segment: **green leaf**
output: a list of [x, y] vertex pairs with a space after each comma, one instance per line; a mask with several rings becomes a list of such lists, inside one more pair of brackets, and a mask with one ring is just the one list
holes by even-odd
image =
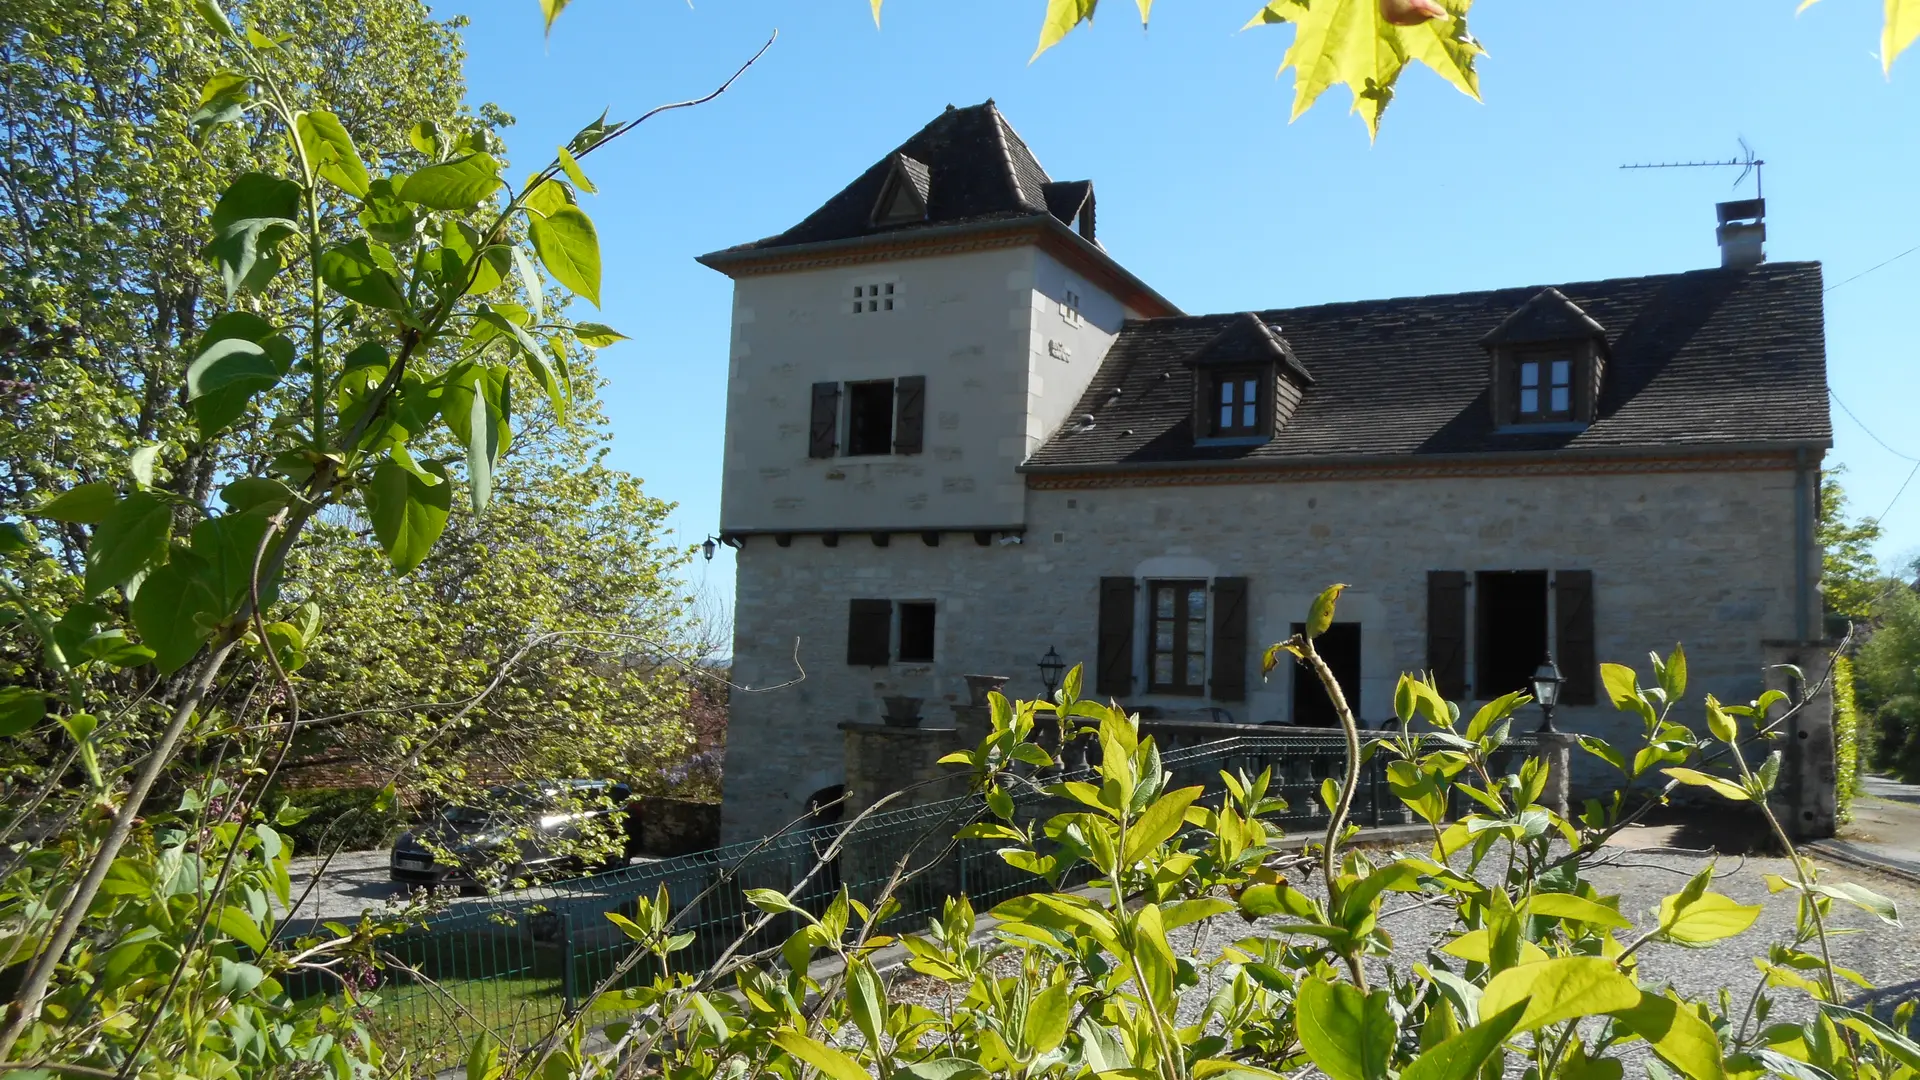
[[1673, 767], [1660, 770], [1663, 774], [1684, 784], [1708, 788], [1731, 800], [1746, 801], [1750, 798], [1746, 791], [1730, 781], [1689, 768]]
[[199, 575], [206, 570], [205, 562], [186, 549], [175, 547], [168, 562], [151, 572], [143, 582], [131, 605], [131, 617], [145, 645], [155, 652], [154, 666], [162, 674], [168, 674], [182, 667], [197, 654], [202, 643], [212, 632], [212, 627], [203, 625], [198, 616], [215, 608], [215, 598]]
[[1604, 663], [1600, 665], [1602, 683], [1616, 709], [1623, 711], [1637, 711], [1641, 700], [1638, 692], [1637, 677], [1632, 668], [1620, 664]]
[[868, 1073], [850, 1056], [796, 1031], [782, 1029], [774, 1033], [773, 1040], [784, 1051], [814, 1067], [831, 1080], [872, 1080]]
[[148, 444], [135, 450], [129, 455], [128, 464], [130, 476], [140, 488], [147, 488], [153, 486], [155, 468], [160, 450], [159, 444]]
[[296, 114], [296, 128], [299, 141], [318, 174], [358, 199], [368, 193], [370, 181], [368, 172], [359, 155], [352, 139], [336, 115], [322, 108]]
[[1073, 999], [1069, 985], [1057, 982], [1034, 996], [1027, 1012], [1027, 1042], [1036, 1053], [1046, 1054], [1058, 1048], [1065, 1039], [1072, 1012]]
[[533, 375], [549, 399], [556, 417], [564, 420], [570, 410], [571, 385], [569, 381], [556, 372], [554, 366], [541, 342], [520, 326], [494, 310], [484, 308], [475, 313], [475, 317], [515, 343]]
[[1743, 905], [1721, 894], [1707, 893], [1691, 896], [1684, 892], [1663, 898], [1659, 908], [1659, 927], [1667, 938], [1679, 943], [1693, 945], [1703, 944], [1733, 936], [1745, 931], [1756, 921], [1762, 910], [1761, 905]]
[[1604, 760], [1623, 772], [1629, 772], [1629, 766], [1623, 755], [1609, 743], [1595, 736], [1582, 735], [1577, 736], [1580, 746], [1588, 752]]
[[1596, 957], [1575, 956], [1520, 964], [1500, 972], [1487, 983], [1480, 1004], [1481, 1016], [1495, 1015], [1523, 1001], [1526, 1009], [1515, 1029], [1521, 1033], [1566, 1020], [1629, 1008], [1638, 1003], [1641, 994], [1633, 980], [1620, 972], [1611, 961]]
[[88, 595], [96, 595], [160, 564], [167, 556], [172, 517], [172, 506], [150, 492], [134, 491], [107, 513], [95, 530], [88, 547], [85, 580]]
[[621, 340], [628, 340], [627, 336], [603, 324], [588, 322], [574, 324], [572, 328], [575, 337], [584, 345], [594, 348], [604, 347]]
[[[1047, 10], [1044, 17], [1037, 48], [1030, 59], [1030, 63], [1056, 44], [1069, 32], [1082, 22], [1090, 20], [1099, 0], [1048, 0]], [[878, 2], [875, 7], [876, 25], [878, 20]]]
[[228, 905], [221, 909], [216, 924], [218, 930], [257, 953], [264, 952], [267, 946], [266, 938], [251, 915], [239, 907]]
[[1715, 697], [1709, 693], [1706, 698], [1705, 705], [1710, 733], [1716, 738], [1726, 743], [1732, 743], [1737, 737], [1737, 726], [1733, 717], [1727, 714]]
[[[206, 612], [223, 619], [240, 608], [251, 596], [253, 574], [269, 524], [269, 512], [229, 514], [201, 521], [192, 529], [192, 554], [204, 561], [206, 569], [199, 577], [214, 600]], [[276, 596], [274, 580], [266, 579], [260, 583], [262, 606], [269, 606]]]
[[272, 511], [292, 501], [295, 497], [293, 491], [280, 481], [269, 477], [244, 477], [222, 488], [220, 494], [230, 514], [239, 514], [254, 510]]
[[1305, 625], [1305, 636], [1309, 639], [1313, 639], [1325, 633], [1335, 618], [1337, 600], [1341, 592], [1349, 586], [1342, 584], [1335, 584], [1330, 586], [1317, 596], [1311, 605]]
[[465, 1070], [465, 1080], [498, 1080], [505, 1074], [505, 1066], [501, 1059], [501, 1049], [489, 1033], [483, 1031], [476, 1035], [468, 1053]]
[[407, 468], [390, 458], [376, 467], [372, 482], [366, 492], [368, 510], [375, 536], [397, 573], [408, 573], [422, 562], [444, 530], [451, 507], [452, 487], [445, 479], [443, 468], [432, 463], [428, 467], [438, 482], [430, 482], [416, 470]]
[[399, 198], [392, 181], [386, 178], [371, 180], [368, 191], [362, 200], [362, 208], [357, 219], [373, 241], [389, 245], [402, 245], [412, 241], [421, 217], [412, 205]]
[[565, 146], [558, 148], [557, 158], [566, 176], [579, 190], [593, 195], [597, 190], [583, 171], [572, 153]]
[[273, 386], [292, 369], [294, 344], [265, 319], [246, 311], [231, 311], [216, 317], [201, 336], [195, 360], [189, 365], [187, 383], [196, 425], [203, 436], [210, 436], [238, 421], [253, 396]]
[[229, 960], [223, 957], [219, 959], [219, 986], [223, 993], [231, 997], [236, 997], [251, 993], [264, 979], [264, 971], [252, 964]]
[[96, 481], [74, 487], [41, 504], [30, 512], [31, 516], [47, 518], [68, 523], [99, 524], [118, 503], [118, 492], [116, 486], [108, 481]]
[[1310, 1060], [1333, 1080], [1384, 1080], [1398, 1033], [1388, 1007], [1389, 996], [1384, 990], [1363, 995], [1355, 986], [1313, 978], [1302, 984], [1296, 1001], [1298, 1037]]
[[426, 166], [407, 177], [398, 192], [400, 198], [434, 210], [451, 211], [471, 209], [488, 198], [501, 187], [498, 162], [488, 153], [473, 153], [447, 162]]
[[544, 316], [544, 280], [522, 246], [515, 244], [509, 248], [513, 266], [527, 300], [528, 309], [535, 320]]
[[394, 276], [382, 262], [391, 263], [391, 255], [384, 261], [369, 244], [366, 238], [360, 237], [348, 243], [335, 245], [322, 253], [320, 264], [322, 278], [330, 288], [352, 300], [376, 308], [399, 311], [407, 307], [404, 295]]
[[1725, 1067], [1719, 1039], [1712, 1027], [1685, 1004], [1664, 996], [1642, 992], [1638, 1003], [1631, 1008], [1616, 1010], [1612, 1013], [1619, 1024], [1648, 1042], [1660, 1058], [1694, 1080], [1725, 1080]]
[[193, 9], [207, 27], [218, 35], [230, 38], [238, 38], [235, 29], [223, 11], [215, 0], [193, 0]]
[[239, 175], [217, 201], [209, 222], [215, 235], [206, 250], [206, 256], [216, 264], [229, 301], [244, 292], [262, 289], [281, 268], [276, 249], [280, 241], [299, 231], [295, 219], [299, 213], [302, 189], [293, 182], [256, 171]]
[[1459, 90], [1479, 100], [1475, 59], [1484, 52], [1468, 32], [1465, 18], [1473, 0], [1439, 0], [1451, 17], [1437, 18], [1402, 27], [1388, 22], [1378, 0], [1273, 0], [1251, 19], [1246, 27], [1286, 22], [1296, 25], [1295, 39], [1281, 62], [1281, 70], [1295, 70], [1295, 94], [1291, 118], [1296, 119], [1310, 108], [1322, 92], [1336, 83], [1346, 85], [1354, 95], [1353, 110], [1361, 115], [1371, 136], [1377, 134], [1380, 118], [1393, 97], [1397, 80], [1407, 65], [1416, 61], [1426, 64]]
[[33, 546], [33, 541], [25, 528], [18, 522], [0, 522], [0, 554], [12, 553], [27, 550]]
[[506, 367], [470, 365], [451, 380], [444, 393], [443, 410], [450, 428], [466, 448], [469, 491], [475, 513], [484, 511], [491, 501], [493, 471], [507, 444], [510, 409], [510, 375]]
[[1613, 908], [1586, 898], [1567, 893], [1534, 893], [1523, 906], [1524, 913], [1530, 916], [1545, 916], [1582, 922], [1597, 926], [1615, 928], [1630, 928], [1632, 923]]
[[1205, 792], [1201, 786], [1178, 789], [1162, 796], [1134, 821], [1128, 830], [1126, 847], [1122, 856], [1122, 865], [1131, 865], [1138, 862], [1173, 836], [1184, 821], [1186, 810]]
[[983, 1080], [988, 1075], [978, 1064], [959, 1057], [946, 1057], [902, 1064], [896, 1068], [893, 1077], [908, 1077], [914, 1080]]
[[591, 220], [575, 206], [557, 208], [547, 216], [530, 218], [530, 236], [537, 255], [546, 268], [561, 285], [598, 307], [601, 278], [601, 263], [597, 234]]
[[744, 894], [749, 903], [765, 912], [774, 913], [795, 913], [805, 915], [804, 910], [795, 905], [782, 891], [766, 888], [746, 889]]
[[846, 987], [847, 1001], [852, 1018], [866, 1039], [868, 1047], [880, 1047], [886, 1030], [887, 1002], [885, 990], [872, 966], [863, 959], [855, 959], [848, 969]]
[[1842, 883], [1837, 885], [1819, 884], [1813, 886], [1813, 891], [1851, 904], [1874, 915], [1891, 926], [1897, 927], [1901, 926], [1895, 903], [1886, 897], [1855, 883]]
[[1678, 702], [1684, 697], [1688, 683], [1688, 673], [1687, 658], [1681, 645], [1677, 644], [1659, 671], [1659, 683], [1669, 702]]
[[1477, 1076], [1481, 1067], [1501, 1045], [1520, 1020], [1527, 1006], [1523, 1000], [1471, 1027], [1449, 1037], [1419, 1055], [1400, 1075], [1400, 1080], [1470, 1080]]
[[550, 179], [542, 182], [524, 195], [521, 204], [532, 214], [540, 216], [548, 216], [575, 203], [570, 189], [560, 181]]
[[568, 4], [569, 0], [539, 0], [543, 14], [546, 34], [550, 35], [551, 27], [561, 12]]
[[1893, 1057], [1911, 1069], [1920, 1070], [1920, 1044], [1886, 1024], [1870, 1013], [1858, 1010], [1836, 1003], [1821, 1003], [1821, 1010], [1840, 1024], [1875, 1040]]
[[47, 703], [46, 695], [37, 689], [19, 686], [0, 687], [0, 737], [10, 738], [22, 735], [36, 726], [45, 718]]

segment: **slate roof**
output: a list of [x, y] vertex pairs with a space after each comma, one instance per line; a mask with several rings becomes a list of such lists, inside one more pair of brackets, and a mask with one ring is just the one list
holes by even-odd
[[[1177, 462], [1306, 463], [1316, 458], [1407, 457], [1515, 452], [1580, 452], [1776, 445], [1831, 446], [1826, 384], [1821, 273], [1819, 263], [1771, 263], [1754, 267], [1562, 284], [1557, 292], [1603, 332], [1610, 349], [1595, 423], [1580, 431], [1496, 431], [1488, 398], [1490, 364], [1481, 340], [1542, 293], [1541, 286], [1255, 312], [1275, 330], [1313, 380], [1289, 420], [1270, 442], [1256, 446], [1194, 446], [1190, 360], [1243, 313], [1133, 321], [1125, 325], [1072, 415], [1093, 415], [1093, 426], [1069, 422], [1023, 466], [1030, 471], [1143, 466]], [[1572, 314], [1556, 303], [1542, 306], [1557, 319]]]
[[[725, 250], [732, 252], [762, 250], [988, 220], [1028, 218], [1049, 213], [1051, 200], [1078, 211], [1084, 198], [1077, 201], [1062, 187], [1050, 201], [1048, 188], [1055, 183], [990, 99], [982, 104], [961, 108], [951, 106], [794, 227], [779, 234]], [[871, 215], [892, 168], [895, 154], [904, 155], [925, 168], [925, 185], [915, 184], [927, 193], [928, 211], [923, 221], [887, 226], [871, 225]]]

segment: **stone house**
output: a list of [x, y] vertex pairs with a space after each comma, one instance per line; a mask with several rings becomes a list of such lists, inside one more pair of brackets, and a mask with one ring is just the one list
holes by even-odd
[[[1049, 650], [1086, 668], [1088, 690], [1152, 711], [1262, 725], [1330, 723], [1326, 696], [1288, 663], [1261, 680], [1261, 650], [1288, 635], [1326, 584], [1349, 583], [1323, 647], [1365, 722], [1384, 723], [1399, 672], [1431, 669], [1451, 698], [1474, 703], [1520, 687], [1550, 650], [1567, 678], [1560, 728], [1629, 740], [1637, 731], [1597, 687], [1600, 661], [1644, 664], [1648, 651], [1685, 643], [1694, 689], [1741, 701], [1758, 694], [1767, 664], [1813, 656], [1822, 630], [1814, 499], [1829, 430], [1820, 265], [1761, 260], [1757, 204], [1722, 204], [1723, 267], [1631, 278], [1195, 316], [1179, 310], [1100, 246], [1091, 182], [1053, 180], [992, 103], [946, 111], [786, 233], [701, 257], [734, 280], [721, 538], [738, 549], [734, 679], [751, 686], [805, 679], [775, 692], [733, 696], [723, 826], [728, 841], [778, 827], [844, 781], [841, 723], [878, 720], [885, 695], [964, 702], [963, 672], [1012, 674], [1011, 693], [1040, 694], [1039, 658]], [[1586, 760], [1575, 786], [1606, 783], [1601, 762]]]

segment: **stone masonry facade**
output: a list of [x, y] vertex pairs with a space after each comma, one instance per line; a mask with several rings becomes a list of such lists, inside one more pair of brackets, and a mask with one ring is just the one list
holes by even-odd
[[[1103, 576], [1249, 578], [1251, 666], [1268, 644], [1283, 639], [1324, 585], [1346, 581], [1339, 617], [1362, 625], [1360, 716], [1375, 724], [1390, 714], [1393, 682], [1425, 665], [1426, 570], [1587, 569], [1594, 573], [1598, 657], [1647, 669], [1647, 652], [1686, 646], [1693, 692], [1744, 702], [1762, 691], [1762, 642], [1793, 637], [1795, 473], [1789, 468], [1644, 473], [1335, 480], [1031, 491], [1029, 529], [1019, 546], [896, 539], [884, 550], [857, 536], [828, 549], [816, 539], [797, 539], [787, 548], [752, 540], [738, 552], [735, 679], [764, 686], [792, 677], [795, 640], [806, 679], [784, 691], [733, 699], [723, 828], [729, 840], [746, 838], [799, 814], [812, 793], [844, 782], [842, 721], [878, 722], [885, 695], [924, 696], [929, 725], [950, 723], [947, 704], [967, 701], [961, 675], [977, 671], [1013, 674], [1009, 693], [1039, 695], [1038, 656], [1051, 646], [1070, 663], [1093, 664], [1097, 581]], [[846, 600], [864, 595], [935, 600], [939, 613], [934, 663], [851, 668], [845, 661]], [[1243, 703], [1222, 703], [1243, 724], [1285, 720], [1296, 668], [1286, 662]], [[1561, 728], [1629, 740], [1638, 724], [1603, 704], [1559, 710]], [[1608, 781], [1597, 758], [1575, 757], [1575, 794]], [[1189, 709], [1206, 701], [1140, 693], [1127, 703]]]

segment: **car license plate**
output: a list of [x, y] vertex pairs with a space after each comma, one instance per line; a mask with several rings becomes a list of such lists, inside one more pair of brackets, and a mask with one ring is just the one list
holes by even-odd
[[393, 858], [393, 865], [400, 868], [425, 870], [431, 868], [432, 864], [430, 859], [399, 856]]

